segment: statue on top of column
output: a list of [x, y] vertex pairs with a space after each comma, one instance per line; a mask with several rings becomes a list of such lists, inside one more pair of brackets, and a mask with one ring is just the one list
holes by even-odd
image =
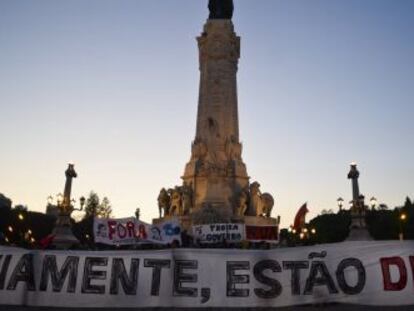
[[233, 0], [209, 0], [209, 2], [208, 7], [210, 11], [209, 19], [232, 19], [234, 7], [233, 2]]

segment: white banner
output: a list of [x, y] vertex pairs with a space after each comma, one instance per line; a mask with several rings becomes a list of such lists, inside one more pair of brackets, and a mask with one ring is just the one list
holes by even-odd
[[245, 239], [245, 224], [237, 224], [223, 223], [221, 224], [198, 225], [192, 227], [193, 237], [195, 241], [202, 244], [221, 243], [221, 242], [236, 243], [240, 242]]
[[174, 220], [161, 223], [157, 225], [150, 225], [138, 220], [134, 217], [117, 219], [101, 218], [94, 218], [94, 231], [95, 243], [101, 243], [111, 245], [130, 245], [142, 243], [154, 243], [167, 244], [171, 243], [175, 240], [181, 244], [181, 230], [178, 221]]
[[149, 233], [149, 240], [155, 243], [171, 244], [175, 241], [181, 244], [181, 229], [180, 224], [178, 220], [169, 220], [156, 225], [151, 225]]
[[201, 249], [172, 249], [156, 251], [50, 251], [29, 250], [9, 247], [0, 247], [0, 304], [7, 305], [43, 306], [80, 308], [95, 307], [117, 308], [182, 307], [192, 308], [203, 307], [276, 307], [306, 304], [339, 303], [385, 306], [414, 305], [414, 242], [376, 241], [372, 242], [354, 242], [269, 250]]

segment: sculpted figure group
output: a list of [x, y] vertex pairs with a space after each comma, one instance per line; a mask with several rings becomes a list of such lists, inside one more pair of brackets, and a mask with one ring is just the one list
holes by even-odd
[[251, 216], [255, 216], [270, 217], [274, 204], [274, 200], [272, 196], [268, 193], [261, 193], [260, 188], [260, 184], [257, 182], [253, 182], [248, 188], [241, 190], [238, 196], [238, 202], [236, 212], [236, 216], [244, 216], [246, 215]]
[[[260, 184], [257, 182], [253, 182], [250, 186], [240, 191], [237, 197], [236, 207], [234, 212], [235, 216], [241, 217], [244, 216], [253, 216], [270, 217], [274, 204], [274, 198], [268, 193], [261, 193], [260, 188]], [[160, 218], [167, 216], [183, 216], [190, 215], [193, 210], [193, 191], [191, 185], [184, 184], [183, 186], [178, 186], [168, 189], [162, 188], [159, 194], [158, 199], [159, 214]]]
[[191, 213], [193, 206], [193, 202], [192, 198], [193, 194], [192, 187], [184, 184], [183, 186], [177, 186], [174, 188], [168, 189], [162, 188], [159, 194], [158, 199], [159, 214], [160, 218], [167, 216], [179, 216], [192, 214]]

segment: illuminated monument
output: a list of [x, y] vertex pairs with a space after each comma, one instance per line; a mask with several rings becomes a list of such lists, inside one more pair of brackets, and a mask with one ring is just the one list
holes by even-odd
[[184, 226], [194, 223], [229, 222], [244, 222], [250, 224], [276, 224], [277, 220], [270, 217], [271, 211], [274, 204], [273, 197], [267, 193], [261, 193], [259, 182], [250, 183], [245, 164], [242, 159], [242, 146], [239, 139], [239, 131], [237, 89], [237, 78], [238, 62], [240, 55], [240, 38], [234, 31], [234, 26], [231, 20], [233, 13], [233, 0], [210, 0], [209, 5], [210, 14], [202, 33], [198, 38], [200, 79], [198, 108], [195, 139], [192, 143], [191, 157], [185, 168], [182, 178], [184, 184], [167, 190], [163, 188], [160, 193], [158, 199], [160, 218], [153, 221], [173, 217], [179, 217]]

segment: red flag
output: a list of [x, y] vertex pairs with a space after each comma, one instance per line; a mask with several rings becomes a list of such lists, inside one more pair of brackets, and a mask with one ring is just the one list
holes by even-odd
[[309, 211], [307, 208], [307, 203], [304, 203], [300, 208], [297, 213], [295, 217], [294, 222], [293, 228], [298, 232], [304, 227], [305, 223], [305, 219], [306, 215]]
[[53, 241], [55, 236], [51, 234], [47, 236], [39, 241], [39, 245], [41, 249], [45, 249], [49, 247]]

